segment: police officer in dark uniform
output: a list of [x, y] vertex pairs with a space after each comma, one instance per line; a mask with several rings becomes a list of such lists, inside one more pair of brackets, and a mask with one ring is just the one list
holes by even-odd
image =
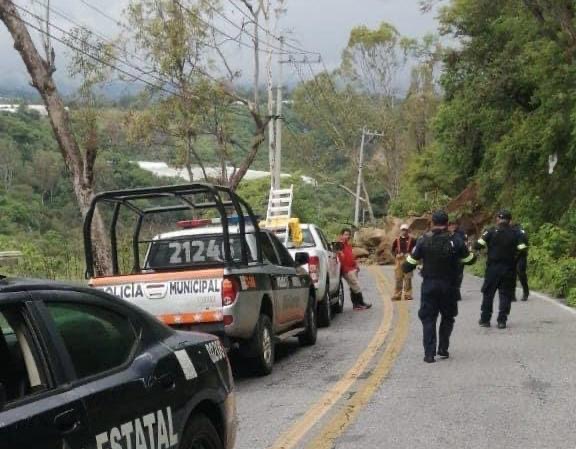
[[[527, 301], [530, 293], [527, 274], [527, 264], [528, 250], [519, 252], [517, 260], [517, 275], [523, 290], [522, 301]], [[525, 243], [528, 245], [528, 238], [526, 232], [520, 224], [516, 224], [513, 228], [524, 236]], [[516, 298], [514, 294], [513, 301], [516, 301]]]
[[490, 327], [490, 322], [492, 315], [494, 298], [497, 290], [499, 294], [499, 312], [497, 320], [499, 329], [504, 329], [511, 310], [511, 304], [514, 295], [516, 279], [516, 265], [519, 255], [527, 250], [527, 244], [523, 233], [511, 227], [510, 223], [512, 216], [508, 210], [501, 210], [497, 215], [497, 225], [485, 231], [475, 245], [475, 249], [487, 248], [488, 252], [484, 284], [482, 288], [483, 298], [479, 325], [483, 327]]
[[[453, 238], [447, 230], [448, 216], [444, 211], [436, 211], [432, 217], [433, 228], [419, 239], [411, 255], [406, 258], [403, 268], [406, 273], [414, 270], [419, 263], [423, 263], [422, 273], [423, 279], [421, 291], [421, 306], [418, 314], [423, 326], [423, 342], [425, 354], [424, 361], [428, 363], [434, 363], [436, 354], [445, 358], [449, 357], [449, 342], [458, 310], [457, 298], [454, 292], [454, 286], [458, 276], [460, 264], [472, 264], [475, 260], [474, 254], [469, 252], [462, 240]], [[442, 316], [438, 331], [438, 339], [436, 325], [439, 313]]]
[[[465, 246], [468, 247], [468, 237], [466, 233], [460, 228], [459, 224], [455, 221], [450, 221], [448, 225], [448, 229], [452, 237], [462, 240]], [[456, 297], [459, 302], [462, 299], [461, 292], [461, 286], [463, 281], [464, 273], [464, 265], [460, 263], [459, 268], [459, 272], [454, 285]]]

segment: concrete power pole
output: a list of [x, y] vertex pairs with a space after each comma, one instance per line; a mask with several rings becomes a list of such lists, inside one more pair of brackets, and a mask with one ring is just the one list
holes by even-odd
[[355, 207], [354, 224], [357, 229], [360, 223], [360, 205], [361, 191], [363, 183], [364, 150], [365, 145], [366, 141], [366, 137], [374, 137], [378, 136], [382, 137], [384, 135], [381, 133], [368, 131], [366, 125], [362, 130], [362, 135], [360, 151], [358, 165], [358, 174], [356, 190]]
[[[275, 161], [273, 178], [275, 182], [274, 185], [275, 190], [280, 188], [281, 168], [282, 135], [282, 124], [283, 116], [282, 118], [283, 98], [283, 65], [279, 63], [278, 75], [276, 109], [276, 115], [275, 126], [276, 124], [275, 135], [276, 139], [275, 144], [275, 154], [274, 159]], [[280, 46], [283, 51], [284, 38], [282, 35], [281, 37]]]
[[[271, 127], [275, 137], [274, 142], [273, 153], [271, 157], [273, 164], [271, 164], [271, 187], [279, 190], [281, 181], [281, 162], [282, 140], [282, 117], [283, 95], [283, 64], [279, 59], [277, 81], [276, 115], [274, 121], [271, 121]], [[278, 0], [278, 5], [275, 10], [276, 20], [276, 30], [280, 29], [279, 25], [281, 16], [286, 13], [285, 0]], [[284, 48], [284, 37], [282, 32], [280, 38], [280, 53], [282, 53]], [[269, 94], [272, 95], [271, 89]], [[271, 111], [270, 116], [274, 112]]]
[[[273, 53], [272, 46], [275, 34], [278, 28], [278, 16], [276, 13], [276, 19], [274, 29], [272, 32], [270, 25], [271, 19], [271, 0], [268, 0], [268, 11], [266, 15], [266, 28], [268, 31], [268, 37], [267, 39], [269, 47], [267, 62], [267, 93], [268, 97], [267, 106], [267, 110], [268, 116], [272, 117], [274, 113], [273, 74]], [[274, 170], [275, 164], [275, 147], [276, 143], [275, 128], [275, 120], [271, 119], [268, 124], [268, 139], [269, 161], [269, 166], [271, 177], [271, 184], [272, 188], [275, 188]]]

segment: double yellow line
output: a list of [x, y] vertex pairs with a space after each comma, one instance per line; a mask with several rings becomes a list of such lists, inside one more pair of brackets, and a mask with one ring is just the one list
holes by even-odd
[[[352, 386], [357, 383], [359, 377], [378, 354], [389, 335], [393, 320], [394, 311], [390, 296], [389, 283], [379, 268], [372, 268], [371, 270], [376, 280], [384, 304], [381, 324], [368, 346], [360, 355], [351, 369], [334, 385], [287, 431], [272, 445], [269, 449], [293, 449], [299, 444], [307, 433], [329, 412]], [[306, 447], [317, 449], [328, 449], [333, 447], [335, 441], [355, 419], [362, 409], [366, 405], [390, 370], [397, 355], [401, 349], [408, 333], [409, 323], [409, 310], [405, 303], [399, 303], [398, 320], [389, 343], [376, 367], [352, 397], [340, 406], [334, 417], [323, 427]]]

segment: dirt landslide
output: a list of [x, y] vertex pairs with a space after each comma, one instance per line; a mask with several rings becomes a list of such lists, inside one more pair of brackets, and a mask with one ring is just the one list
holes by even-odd
[[400, 226], [404, 223], [408, 224], [412, 237], [416, 238], [423, 234], [429, 227], [430, 219], [429, 215], [421, 217], [411, 217], [406, 219], [402, 219], [395, 217], [389, 217], [382, 223], [381, 227], [362, 228], [354, 235], [354, 253], [357, 258], [364, 263], [385, 265], [394, 263], [394, 257], [391, 251], [392, 243], [400, 234]]
[[[354, 239], [354, 253], [359, 260], [367, 264], [378, 264], [383, 265], [394, 264], [394, 258], [391, 252], [392, 243], [400, 234], [400, 226], [404, 223], [408, 224], [412, 237], [417, 238], [429, 229], [431, 222], [431, 214], [418, 217], [411, 217], [404, 219], [389, 216], [379, 227], [363, 228], [356, 233]], [[479, 200], [477, 184], [472, 183], [457, 196], [446, 205], [445, 209], [448, 214], [459, 223], [461, 229], [471, 238], [479, 236], [482, 230], [491, 220], [492, 214], [482, 208]]]

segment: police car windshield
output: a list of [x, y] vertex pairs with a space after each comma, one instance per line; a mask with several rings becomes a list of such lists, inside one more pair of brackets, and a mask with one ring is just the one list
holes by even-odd
[[[162, 269], [178, 267], [201, 265], [217, 265], [225, 262], [224, 239], [223, 235], [190, 235], [151, 241], [145, 266], [146, 269]], [[241, 236], [233, 235], [229, 238], [230, 242], [231, 262], [242, 262]], [[256, 262], [255, 240], [252, 234], [246, 235], [249, 262]]]

